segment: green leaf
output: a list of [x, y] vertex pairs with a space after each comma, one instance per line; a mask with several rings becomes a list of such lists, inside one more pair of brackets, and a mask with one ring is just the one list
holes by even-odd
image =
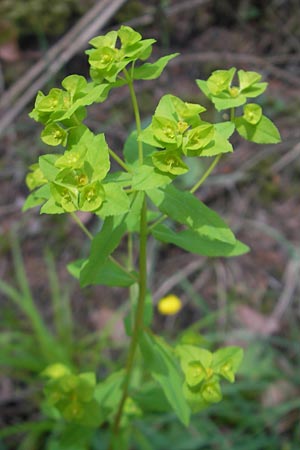
[[182, 369], [185, 375], [187, 384], [192, 388], [194, 388], [199, 385], [202, 381], [208, 377], [210, 368], [212, 362], [213, 354], [207, 350], [202, 348], [197, 347], [192, 345], [179, 345], [176, 349], [176, 353], [179, 357]]
[[153, 203], [158, 207], [160, 211], [167, 215], [174, 220], [187, 226], [201, 235], [213, 240], [219, 241], [234, 245], [236, 240], [232, 232], [218, 214], [205, 205], [192, 194], [188, 192], [184, 192], [177, 189], [171, 184], [163, 189], [157, 189], [148, 191], [147, 193]]
[[245, 120], [249, 123], [253, 125], [255, 125], [261, 120], [262, 114], [262, 109], [260, 105], [252, 103], [249, 103], [244, 106], [243, 111], [244, 112], [243, 116]]
[[160, 171], [169, 173], [173, 175], [180, 175], [186, 173], [189, 169], [187, 165], [183, 161], [179, 152], [175, 150], [163, 150], [152, 153], [152, 161], [155, 167]]
[[239, 70], [238, 72], [238, 76], [240, 84], [240, 89], [243, 94], [247, 97], [256, 97], [260, 95], [264, 92], [267, 87], [268, 83], [259, 82], [261, 81], [262, 75], [258, 73], [253, 71], [249, 71]]
[[65, 90], [67, 90], [70, 94], [72, 99], [73, 99], [75, 95], [79, 95], [84, 89], [87, 85], [87, 80], [82, 76], [75, 74], [66, 77], [61, 83]]
[[218, 95], [222, 93], [223, 91], [227, 91], [229, 89], [235, 73], [237, 69], [233, 67], [227, 70], [218, 70], [214, 71], [206, 81], [207, 87], [210, 93], [214, 95]]
[[133, 79], [137, 79], [148, 80], [155, 79], [159, 77], [166, 66], [170, 60], [178, 56], [178, 52], [173, 54], [167, 55], [160, 58], [154, 63], [146, 63], [141, 66], [134, 69], [133, 75]]
[[210, 98], [213, 103], [214, 103], [215, 107], [218, 111], [222, 111], [223, 110], [237, 107], [242, 105], [246, 103], [247, 99], [245, 95], [244, 94], [240, 94], [234, 97], [230, 96], [230, 94], [224, 93], [223, 93], [218, 96], [219, 97], [211, 95]]
[[[137, 136], [137, 130], [131, 132], [128, 137], [125, 143], [123, 151], [124, 157], [127, 164], [132, 167], [139, 165], [139, 156]], [[155, 150], [154, 146], [143, 143], [143, 159], [144, 163], [148, 161], [151, 161], [150, 156]], [[153, 141], [155, 146], [157, 141]], [[139, 139], [142, 140], [144, 143], [144, 139]], [[143, 134], [145, 130], [143, 130], [142, 133]]]
[[243, 349], [239, 347], [233, 346], [228, 346], [230, 347], [221, 348], [214, 353], [213, 356], [212, 369], [217, 373], [221, 375], [225, 378], [232, 383], [235, 379], [235, 374], [239, 367], [243, 359]]
[[250, 123], [243, 117], [239, 117], [235, 119], [236, 128], [239, 134], [244, 138], [249, 141], [262, 144], [272, 144], [280, 142], [281, 140], [280, 134], [277, 128], [270, 119], [263, 115], [258, 123], [254, 125]]
[[123, 392], [122, 387], [124, 380], [125, 373], [123, 369], [110, 375], [107, 379], [97, 384], [94, 393], [94, 397], [98, 404], [98, 407], [101, 413], [101, 423], [108, 419], [111, 415], [117, 408], [120, 402]]
[[164, 148], [164, 145], [157, 140], [154, 136], [154, 133], [153, 128], [151, 123], [148, 127], [141, 131], [141, 132], [139, 136], [139, 141], [141, 141], [145, 144], [152, 148], [153, 150], [156, 148]]
[[147, 332], [144, 332], [140, 335], [139, 342], [146, 367], [149, 369], [153, 377], [160, 385], [163, 390], [166, 397], [171, 406], [178, 417], [184, 425], [188, 426], [190, 418], [190, 409], [184, 397], [182, 387], [183, 379], [173, 353], [162, 339]]
[[[153, 319], [153, 301], [152, 296], [150, 291], [147, 291], [145, 299], [145, 304], [143, 316], [143, 326], [148, 327], [150, 327]], [[133, 329], [134, 325], [133, 318], [135, 317], [137, 306], [137, 301], [133, 306], [133, 310], [130, 310], [124, 320], [124, 324], [126, 333], [128, 336], [132, 336]]]
[[[225, 127], [222, 129], [223, 128], [216, 126], [220, 124], [215, 125], [215, 131], [213, 140], [204, 148], [201, 151], [199, 155], [201, 157], [206, 157], [215, 156], [221, 154], [228, 153], [233, 151], [233, 148], [231, 144], [228, 140], [224, 135], [226, 134], [225, 129]], [[221, 133], [217, 131], [219, 129], [223, 130], [222, 131], [222, 133]], [[226, 130], [227, 132], [229, 131], [229, 127], [228, 126]], [[230, 127], [232, 129], [234, 130], [234, 125], [232, 124], [232, 128]]]
[[154, 412], [161, 413], [170, 412], [171, 408], [169, 403], [159, 385], [152, 380], [149, 383], [143, 384], [142, 389], [137, 392], [134, 392], [132, 395], [133, 398], [145, 413], [156, 413]]
[[209, 351], [203, 348], [197, 346], [186, 344], [176, 346], [176, 354], [179, 358], [181, 363], [182, 370], [186, 373], [189, 369], [189, 363], [192, 361], [200, 361], [202, 365], [205, 369], [210, 367], [213, 359], [213, 354]]
[[57, 117], [57, 121], [63, 121], [70, 118], [74, 114], [78, 111], [78, 109], [84, 106], [88, 106], [94, 103], [99, 103], [105, 101], [109, 93], [111, 86], [107, 83], [98, 84], [91, 82], [86, 85], [86, 87], [82, 90], [80, 98], [76, 99], [74, 102], [67, 110], [64, 114]]
[[42, 198], [38, 197], [36, 197], [36, 192], [33, 192], [27, 197], [22, 207], [22, 211], [24, 212], [30, 209], [40, 205], [46, 201]]
[[[98, 271], [96, 270], [90, 278], [89, 283], [91, 285], [117, 286], [122, 287], [128, 287], [134, 284], [136, 280], [133, 273], [132, 276], [121, 269], [117, 264], [110, 260], [108, 260], [100, 267]], [[87, 261], [87, 259], [80, 259], [68, 264], [67, 268], [70, 274], [76, 279], [80, 279], [80, 273]]]
[[53, 122], [45, 127], [41, 134], [41, 138], [43, 142], [49, 145], [54, 146], [61, 145], [65, 146], [67, 141], [67, 133], [63, 128]]
[[22, 212], [41, 204], [51, 197], [50, 187], [49, 184], [47, 184], [42, 186], [28, 196], [22, 208]]
[[205, 401], [209, 403], [217, 403], [221, 401], [222, 399], [222, 393], [220, 384], [218, 380], [219, 379], [213, 379], [206, 381], [201, 387], [201, 394], [204, 400]]
[[128, 196], [124, 191], [122, 187], [115, 183], [107, 183], [103, 185], [105, 193], [105, 200], [100, 209], [95, 213], [102, 218], [104, 218], [108, 216], [119, 215], [123, 214], [129, 211], [130, 203]]
[[94, 284], [94, 281], [99, 274], [103, 266], [107, 261], [108, 256], [112, 253], [119, 244], [126, 230], [126, 227], [124, 217], [116, 216], [110, 216], [104, 220], [103, 226], [99, 233], [92, 239], [90, 255], [80, 274], [80, 283], [83, 287], [89, 284]]
[[238, 256], [248, 252], [249, 248], [244, 244], [237, 240], [236, 240], [235, 244], [229, 244], [216, 240], [212, 240], [192, 230], [176, 231], [176, 232], [163, 225], [158, 225], [150, 231], [156, 240], [166, 243], [173, 244], [191, 253], [211, 257], [223, 256], [228, 257]]
[[78, 145], [85, 145], [88, 149], [85, 158], [86, 163], [89, 163], [93, 170], [93, 175], [91, 181], [101, 180], [105, 177], [108, 172], [110, 168], [110, 164], [108, 146], [106, 142], [104, 134], [95, 135], [88, 130], [81, 138]]
[[102, 184], [98, 181], [94, 181], [94, 182], [89, 184], [85, 186], [80, 190], [79, 203], [79, 210], [88, 212], [89, 211], [95, 211], [99, 209], [105, 199], [105, 192]]
[[122, 25], [118, 31], [117, 33], [123, 47], [126, 48], [126, 47], [134, 45], [142, 39], [142, 35], [141, 34], [130, 27], [125, 25]]
[[66, 212], [66, 210], [56, 203], [54, 198], [52, 197], [41, 207], [40, 212], [42, 214], [62, 214]]
[[184, 383], [183, 388], [183, 392], [186, 399], [193, 413], [196, 413], [210, 406], [210, 403], [205, 400], [204, 399], [199, 390], [194, 391], [193, 389], [189, 387], [187, 383]]
[[127, 214], [125, 219], [126, 225], [127, 230], [130, 232], [138, 232], [140, 227], [141, 208], [142, 208], [144, 198], [144, 194], [140, 191], [132, 194], [131, 195], [131, 204], [129, 213]]
[[59, 172], [59, 170], [55, 165], [56, 160], [60, 157], [60, 155], [54, 154], [48, 154], [39, 157], [39, 165], [41, 170], [45, 177], [48, 181], [54, 181], [56, 176]]
[[210, 98], [210, 92], [207, 86], [207, 82], [205, 80], [197, 79], [196, 82], [199, 88], [207, 98]]
[[212, 142], [214, 138], [214, 128], [212, 124], [204, 123], [192, 129], [187, 131], [187, 139], [183, 147], [183, 151], [185, 155], [191, 156], [196, 155], [200, 155], [202, 150]]
[[143, 191], [150, 190], [156, 187], [164, 186], [167, 184], [171, 183], [175, 176], [169, 173], [165, 173], [161, 172], [152, 166], [143, 164], [143, 165], [137, 167], [133, 175], [132, 182], [132, 188], [136, 190]]

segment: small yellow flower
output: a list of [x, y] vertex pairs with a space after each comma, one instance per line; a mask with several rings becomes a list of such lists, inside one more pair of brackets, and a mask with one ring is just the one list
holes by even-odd
[[160, 299], [158, 303], [158, 311], [163, 315], [173, 315], [177, 313], [182, 307], [182, 303], [180, 299], [176, 296], [172, 294], [169, 295]]

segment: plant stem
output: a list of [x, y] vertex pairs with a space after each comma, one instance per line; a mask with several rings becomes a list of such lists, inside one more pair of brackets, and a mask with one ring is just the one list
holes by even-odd
[[206, 171], [197, 183], [190, 189], [190, 193], [194, 193], [205, 181], [211, 173], [219, 161], [222, 155], [223, 154], [220, 154], [215, 157], [215, 158]]
[[[113, 439], [118, 435], [121, 419], [126, 399], [127, 400], [130, 381], [134, 363], [135, 356], [137, 348], [139, 335], [143, 325], [144, 308], [147, 286], [147, 208], [145, 194], [140, 219], [140, 232], [139, 265], [139, 292], [137, 305], [134, 320], [134, 326], [125, 369], [125, 375], [123, 387], [123, 392], [116, 415], [112, 429], [113, 435]], [[113, 450], [113, 442], [112, 440], [109, 450]]]
[[[147, 286], [147, 211], [146, 196], [144, 195], [140, 218], [139, 243], [139, 289], [136, 309], [134, 315], [133, 330], [126, 363], [122, 397], [119, 404], [112, 428], [112, 437], [109, 450], [113, 450], [115, 440], [118, 435], [125, 403], [128, 396], [130, 382], [133, 369], [136, 352], [138, 346], [139, 334], [143, 327], [144, 311]], [[133, 80], [126, 69], [124, 67], [124, 73], [129, 89], [136, 123], [139, 163], [141, 166], [143, 163], [143, 147], [142, 142], [138, 140], [138, 138], [141, 132], [141, 124], [139, 108], [133, 84]]]
[[[141, 122], [138, 104], [133, 84], [133, 81], [128, 72], [124, 67], [124, 72], [129, 89], [134, 112], [137, 130], [137, 138], [138, 138], [141, 132]], [[139, 162], [141, 166], [143, 163], [143, 146], [141, 141], [137, 140], [138, 146]]]
[[230, 118], [231, 122], [234, 122], [235, 116], [235, 108], [231, 108], [230, 111]]
[[70, 212], [72, 218], [73, 218], [76, 223], [84, 233], [89, 239], [90, 240], [94, 239], [93, 238], [93, 236], [76, 214], [74, 212]]
[[126, 171], [130, 173], [131, 172], [130, 170], [124, 162], [113, 150], [109, 149], [109, 153], [114, 160]]

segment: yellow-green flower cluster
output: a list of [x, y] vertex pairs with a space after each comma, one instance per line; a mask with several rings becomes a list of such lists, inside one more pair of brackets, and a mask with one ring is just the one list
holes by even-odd
[[262, 77], [258, 72], [239, 70], [237, 74], [239, 85], [232, 85], [233, 80], [236, 73], [236, 68], [232, 68], [227, 70], [215, 70], [206, 81], [202, 80], [197, 80], [197, 84], [202, 91], [214, 104], [217, 109], [220, 110], [237, 107], [245, 104], [248, 98], [253, 98], [258, 96], [264, 92], [268, 84], [260, 81]]
[[201, 119], [199, 114], [206, 110], [201, 105], [185, 102], [177, 97], [170, 95], [166, 95], [161, 99], [152, 119], [152, 123], [141, 133], [140, 140], [147, 144], [160, 149], [152, 154], [152, 161], [154, 166], [161, 172], [167, 172], [174, 175], [180, 175], [190, 170], [182, 158], [188, 157], [201, 156], [211, 156], [220, 151], [215, 149], [215, 139], [218, 132], [213, 125]]
[[235, 379], [235, 374], [243, 358], [243, 352], [241, 348], [237, 347], [228, 347], [222, 348], [213, 353], [205, 349], [190, 345], [185, 344], [177, 347], [177, 353], [180, 359], [181, 367], [184, 373], [185, 379], [183, 387], [184, 394], [193, 412], [198, 411], [206, 407], [210, 404], [219, 402], [222, 398], [222, 394], [220, 382], [221, 378], [225, 378], [232, 383]]
[[96, 384], [95, 373], [87, 373], [75, 374], [67, 367], [61, 364], [55, 364], [46, 368], [42, 375], [48, 378], [44, 390], [49, 405], [67, 421], [93, 427], [98, 425], [101, 419], [99, 406], [94, 397]]
[[105, 200], [105, 189], [102, 182], [109, 170], [110, 166], [108, 147], [103, 134], [95, 136], [90, 131], [86, 129], [76, 145], [67, 150], [61, 155], [57, 154], [45, 155], [39, 158], [39, 163], [30, 167], [32, 171], [28, 174], [26, 179], [28, 187], [32, 190], [37, 188], [34, 194], [44, 204], [40, 212], [52, 213], [82, 211], [95, 211], [99, 209]]
[[152, 45], [156, 41], [153, 39], [143, 39], [140, 33], [127, 26], [123, 26], [117, 31], [109, 31], [106, 35], [96, 37], [89, 42], [94, 48], [85, 52], [89, 55], [90, 72], [91, 78], [98, 83], [109, 82], [115, 82], [119, 73], [130, 63], [137, 60], [146, 60], [150, 55], [152, 51]]

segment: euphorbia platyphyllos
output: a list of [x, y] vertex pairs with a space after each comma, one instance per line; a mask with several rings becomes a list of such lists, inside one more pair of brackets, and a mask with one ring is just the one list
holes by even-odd
[[[257, 72], [232, 69], [214, 71], [207, 80], [197, 80], [198, 87], [212, 102], [218, 111], [229, 110], [228, 120], [213, 124], [202, 118], [206, 108], [199, 104], [187, 102], [169, 93], [161, 98], [147, 127], [142, 130], [139, 106], [135, 90], [135, 81], [157, 79], [175, 54], [167, 55], [154, 62], [148, 62], [155, 39], [145, 39], [130, 27], [123, 26], [117, 31], [111, 31], [90, 41], [93, 48], [87, 51], [90, 67], [90, 81], [79, 75], [70, 75], [62, 81], [62, 89], [53, 87], [47, 95], [39, 91], [30, 117], [44, 125], [40, 138], [48, 145], [57, 149], [39, 157], [27, 177], [27, 184], [31, 192], [24, 206], [25, 210], [39, 205], [42, 214], [70, 214], [91, 241], [90, 252], [86, 258], [69, 264], [69, 272], [79, 280], [81, 286], [96, 285], [120, 286], [125, 288], [138, 287], [130, 290], [131, 311], [124, 323], [129, 339], [128, 355], [122, 370], [108, 375], [105, 379], [97, 380], [94, 373], [76, 373], [69, 367], [61, 363], [45, 368], [45, 394], [50, 407], [47, 413], [67, 422], [96, 429], [105, 423], [110, 424], [111, 434], [110, 449], [127, 449], [130, 445], [130, 431], [135, 420], [150, 412], [174, 411], [182, 423], [188, 426], [191, 414], [222, 400], [221, 384], [225, 381], [233, 382], [243, 356], [242, 348], [232, 346], [212, 351], [192, 343], [180, 343], [172, 347], [151, 331], [152, 314], [152, 300], [147, 281], [147, 242], [150, 235], [160, 242], [175, 245], [188, 252], [209, 257], [230, 257], [242, 255], [248, 251], [248, 247], [239, 241], [221, 217], [198, 199], [195, 193], [205, 181], [223, 155], [234, 151], [229, 139], [235, 131], [247, 140], [264, 144], [280, 142], [280, 136], [276, 127], [263, 113], [261, 106], [252, 102], [268, 87]], [[111, 90], [128, 85], [136, 128], [128, 137], [122, 149], [110, 149], [103, 133], [96, 134], [84, 124], [88, 105], [105, 102]], [[192, 158], [204, 158], [207, 162], [207, 169], [188, 192], [178, 188], [177, 178], [188, 172]], [[96, 215], [101, 223], [101, 229], [94, 237], [80, 221], [77, 211], [88, 211]], [[115, 251], [125, 238], [130, 242], [127, 263], [120, 262]], [[132, 376], [136, 368], [138, 351], [143, 357], [143, 373], [138, 377]], [[136, 268], [133, 264], [132, 248], [138, 246], [139, 260]], [[112, 159], [117, 163], [119, 170], [111, 170]], [[151, 406], [146, 400], [151, 391], [153, 400]], [[160, 405], [156, 405], [156, 398], [160, 398]]]

